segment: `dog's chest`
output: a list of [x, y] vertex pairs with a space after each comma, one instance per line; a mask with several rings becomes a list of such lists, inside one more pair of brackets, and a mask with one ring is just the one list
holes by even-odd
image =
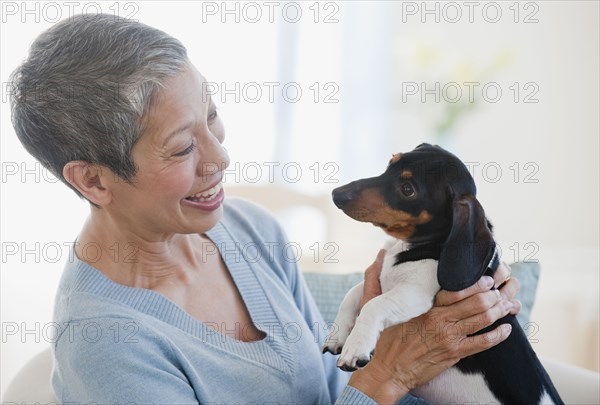
[[383, 264], [380, 279], [381, 287], [383, 293], [389, 291], [399, 284], [407, 284], [414, 285], [420, 289], [434, 294], [440, 289], [437, 279], [437, 273], [438, 261], [433, 259], [426, 259], [415, 261], [406, 262], [395, 265], [396, 259], [396, 255], [401, 252], [408, 250], [410, 246], [404, 242], [398, 240], [389, 242], [385, 245], [386, 253]]

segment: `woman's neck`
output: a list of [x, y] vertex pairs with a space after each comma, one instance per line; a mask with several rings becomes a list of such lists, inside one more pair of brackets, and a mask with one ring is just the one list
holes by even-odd
[[154, 235], [131, 229], [113, 220], [108, 213], [102, 210], [92, 209], [92, 213], [88, 218], [78, 238], [75, 250], [78, 258], [86, 262], [100, 271], [113, 281], [127, 286], [154, 289], [166, 283], [184, 283], [191, 271], [199, 271], [206, 262], [197, 252], [201, 252], [205, 249], [197, 249], [198, 243], [213, 244], [205, 235], [193, 234], [186, 235], [178, 234], [168, 234]]

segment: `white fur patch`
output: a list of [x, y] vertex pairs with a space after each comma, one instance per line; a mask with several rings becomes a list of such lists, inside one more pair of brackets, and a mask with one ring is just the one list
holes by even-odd
[[455, 367], [452, 367], [439, 375], [428, 383], [410, 392], [414, 395], [420, 397], [432, 404], [448, 403], [467, 404], [500, 404], [500, 402], [489, 389], [482, 375], [480, 374], [464, 374]]
[[554, 403], [546, 391], [544, 391], [539, 402], [537, 403], [540, 405], [554, 405]]

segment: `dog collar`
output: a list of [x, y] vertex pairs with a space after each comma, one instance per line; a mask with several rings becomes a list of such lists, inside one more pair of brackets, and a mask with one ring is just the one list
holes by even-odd
[[492, 272], [493, 273], [500, 263], [500, 258], [498, 246], [495, 243], [494, 248], [494, 252], [487, 266], [487, 269], [491, 270]]

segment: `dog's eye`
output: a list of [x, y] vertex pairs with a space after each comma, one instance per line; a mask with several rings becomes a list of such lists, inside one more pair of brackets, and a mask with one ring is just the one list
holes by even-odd
[[400, 187], [400, 189], [402, 193], [405, 197], [412, 197], [415, 195], [415, 191], [413, 187], [410, 183], [406, 182], [408, 183], [403, 183]]

